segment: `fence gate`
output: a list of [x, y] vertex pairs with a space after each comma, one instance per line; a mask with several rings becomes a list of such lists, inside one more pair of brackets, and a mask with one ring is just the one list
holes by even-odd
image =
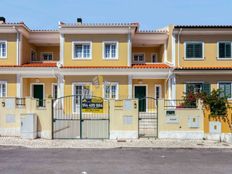
[[70, 96], [67, 96], [56, 99], [53, 100], [52, 108], [53, 122], [53, 129], [52, 127], [53, 132], [52, 134], [54, 139], [109, 139], [109, 101], [104, 99], [100, 97], [85, 97], [74, 95]]
[[158, 137], [158, 109], [157, 105], [158, 105], [157, 99], [149, 97], [144, 97], [146, 98], [140, 98], [139, 101], [139, 137]]

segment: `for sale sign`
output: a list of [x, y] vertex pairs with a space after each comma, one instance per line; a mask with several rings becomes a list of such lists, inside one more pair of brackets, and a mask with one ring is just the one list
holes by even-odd
[[103, 113], [103, 99], [101, 98], [85, 98], [87, 99], [82, 99], [82, 112], [86, 112], [99, 113]]

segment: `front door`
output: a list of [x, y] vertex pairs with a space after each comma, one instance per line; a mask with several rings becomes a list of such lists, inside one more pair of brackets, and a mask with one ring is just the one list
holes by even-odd
[[33, 93], [32, 94], [33, 96], [31, 97], [38, 99], [39, 101], [38, 102], [38, 106], [41, 107], [43, 106], [44, 92], [43, 85], [37, 84], [35, 84], [31, 87], [33, 88], [32, 91]]
[[146, 112], [146, 86], [135, 86], [135, 98], [138, 98], [139, 100], [139, 112]]

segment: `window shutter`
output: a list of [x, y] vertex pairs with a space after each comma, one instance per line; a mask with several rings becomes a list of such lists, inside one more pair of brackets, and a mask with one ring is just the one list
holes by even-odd
[[202, 89], [202, 91], [206, 93], [208, 96], [211, 92], [211, 85], [209, 84], [204, 83]]

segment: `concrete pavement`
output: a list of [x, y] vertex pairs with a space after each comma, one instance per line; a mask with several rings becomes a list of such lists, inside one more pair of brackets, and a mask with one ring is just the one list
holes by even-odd
[[157, 174], [212, 174], [232, 174], [232, 149], [169, 149], [161, 148], [163, 149], [155, 148], [124, 148], [102, 149], [67, 149], [69, 148], [61, 149], [41, 149], [4, 146], [0, 146], [0, 174], [39, 174], [43, 173], [50, 174], [59, 174], [63, 173], [72, 174], [79, 174], [83, 173], [92, 174]]

